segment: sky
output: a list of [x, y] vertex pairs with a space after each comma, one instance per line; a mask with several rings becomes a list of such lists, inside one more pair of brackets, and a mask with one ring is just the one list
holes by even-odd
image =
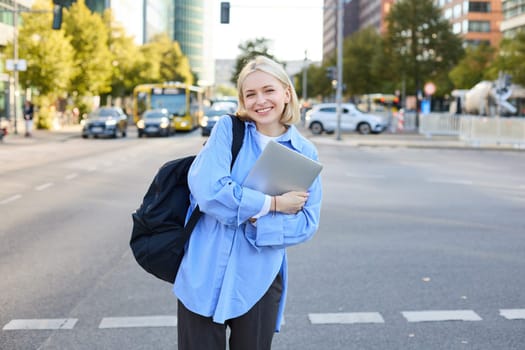
[[230, 24], [220, 24], [220, 0], [216, 0], [214, 4], [213, 25], [213, 56], [217, 59], [235, 59], [240, 52], [238, 48], [240, 43], [262, 37], [270, 39], [270, 48], [269, 52], [279, 60], [304, 60], [306, 49], [308, 59], [314, 61], [320, 61], [322, 57], [323, 11], [323, 0], [238, 0], [230, 1]]

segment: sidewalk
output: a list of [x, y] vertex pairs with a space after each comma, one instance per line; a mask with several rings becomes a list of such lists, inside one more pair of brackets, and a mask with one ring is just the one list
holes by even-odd
[[[342, 133], [340, 141], [336, 139], [336, 134], [330, 134], [314, 135], [307, 129], [298, 125], [298, 129], [309, 139], [316, 144], [339, 146], [358, 147], [421, 148], [472, 150], [522, 151], [525, 151], [523, 146], [508, 144], [470, 144], [461, 140], [456, 136], [433, 136], [429, 137], [414, 132], [396, 133], [385, 132], [380, 134], [368, 135], [362, 135], [355, 133]], [[19, 128], [17, 136], [11, 131], [0, 144], [0, 147], [7, 145], [29, 145], [41, 143], [56, 142], [64, 142], [70, 139], [81, 137], [81, 125], [69, 125], [57, 130], [34, 130], [32, 137], [24, 137], [24, 130]]]
[[458, 136], [443, 136], [439, 135], [429, 136], [423, 135], [415, 132], [395, 133], [385, 132], [380, 134], [368, 135], [362, 135], [355, 133], [342, 133], [339, 141], [336, 134], [326, 135], [313, 135], [307, 130], [301, 129], [304, 135], [316, 144], [331, 145], [337, 146], [339, 145], [355, 147], [375, 147], [406, 148], [421, 148], [471, 150], [486, 150], [509, 151], [525, 151], [523, 146], [511, 144], [473, 144], [460, 140]]
[[81, 125], [68, 125], [56, 130], [33, 130], [31, 137], [25, 137], [25, 131], [23, 125], [19, 129], [16, 135], [13, 130], [9, 130], [8, 135], [4, 137], [3, 142], [0, 142], [0, 148], [3, 145], [29, 145], [52, 142], [63, 142], [73, 138], [81, 138]]

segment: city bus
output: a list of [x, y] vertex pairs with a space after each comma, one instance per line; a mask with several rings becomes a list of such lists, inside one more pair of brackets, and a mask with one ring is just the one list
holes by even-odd
[[199, 87], [177, 82], [169, 82], [165, 83], [143, 84], [136, 86], [133, 91], [133, 119], [136, 124], [144, 112], [151, 109], [167, 109], [169, 113], [173, 116], [173, 127], [179, 131], [191, 131], [198, 126], [203, 113], [203, 89]]

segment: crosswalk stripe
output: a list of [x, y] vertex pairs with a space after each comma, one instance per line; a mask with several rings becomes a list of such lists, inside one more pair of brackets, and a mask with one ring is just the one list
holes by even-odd
[[3, 330], [50, 330], [69, 329], [73, 329], [78, 320], [73, 318], [65, 319], [18, 319], [12, 320], [3, 327]]
[[99, 325], [99, 328], [125, 328], [148, 327], [177, 327], [177, 316], [139, 316], [137, 317], [111, 317], [103, 318]]
[[403, 316], [407, 319], [408, 322], [421, 322], [444, 321], [480, 321], [483, 319], [472, 310], [433, 310], [431, 311], [406, 311], [402, 312]]
[[511, 320], [515, 320], [520, 319], [525, 320], [525, 309], [501, 309], [500, 311], [500, 315], [505, 318]]
[[359, 312], [357, 313], [312, 313], [308, 314], [309, 319], [312, 324], [344, 324], [367, 323], [384, 323], [384, 320], [380, 313], [374, 312]]

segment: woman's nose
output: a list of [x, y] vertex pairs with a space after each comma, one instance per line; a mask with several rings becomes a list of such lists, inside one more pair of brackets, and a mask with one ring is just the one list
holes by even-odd
[[256, 96], [256, 103], [261, 104], [259, 103], [264, 103], [265, 101], [265, 99], [264, 94], [260, 93], [257, 93]]

